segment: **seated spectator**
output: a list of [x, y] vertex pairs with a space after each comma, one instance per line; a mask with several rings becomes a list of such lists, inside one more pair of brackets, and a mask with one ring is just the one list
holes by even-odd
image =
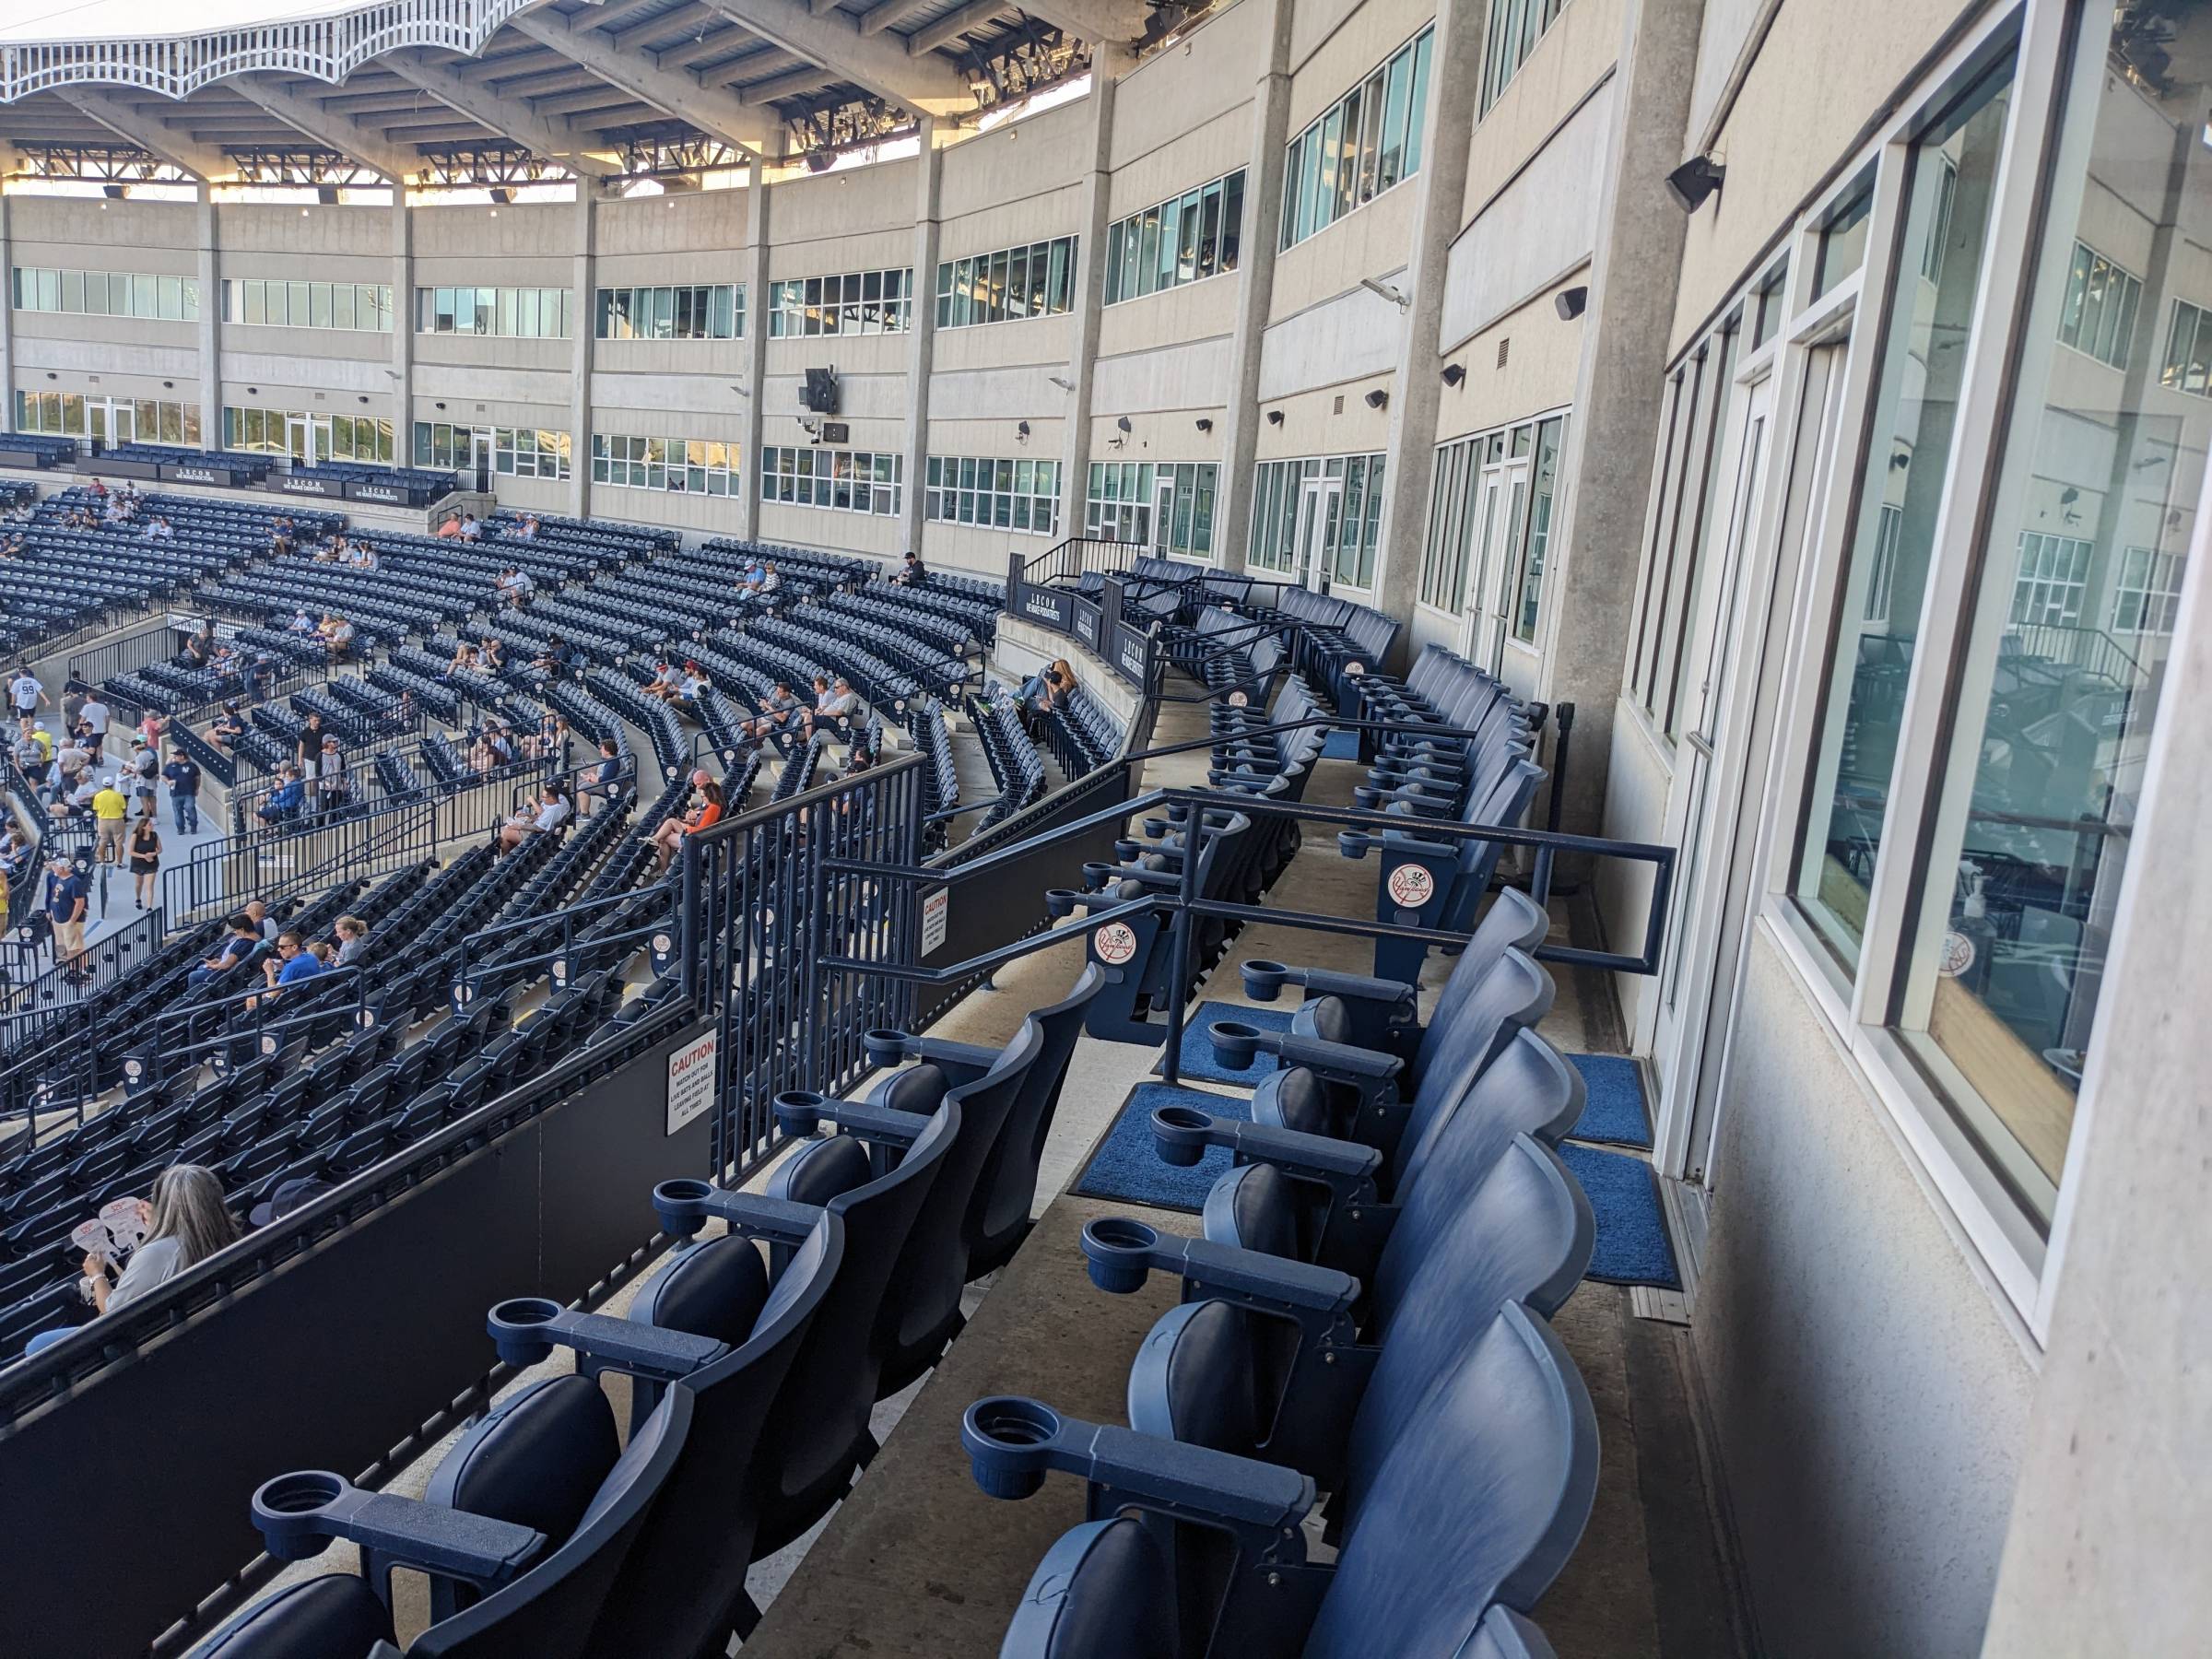
[[534, 584], [528, 574], [512, 564], [503, 568], [496, 584], [498, 594], [502, 603], [518, 606], [533, 590]]
[[517, 758], [517, 748], [514, 733], [510, 725], [500, 721], [493, 721], [488, 728], [487, 738], [497, 767], [512, 764]]
[[840, 676], [827, 691], [818, 695], [815, 708], [803, 713], [805, 734], [810, 738], [818, 727], [841, 731], [851, 720], [858, 705], [858, 700], [846, 677]]
[[580, 811], [588, 817], [593, 800], [615, 801], [621, 794], [624, 786], [621, 778], [623, 765], [619, 747], [614, 738], [602, 738], [598, 745], [598, 762], [589, 783], [581, 790]]
[[0, 831], [0, 865], [12, 883], [20, 881], [28, 870], [35, 845], [19, 823], [10, 815]]
[[793, 695], [789, 682], [780, 680], [775, 683], [771, 694], [758, 702], [759, 717], [743, 724], [742, 729], [750, 740], [757, 744], [773, 735], [790, 731], [798, 724], [800, 715], [797, 699]]
[[[324, 962], [306, 947], [306, 941], [297, 930], [287, 929], [279, 933], [274, 956], [264, 960], [263, 969], [267, 990], [265, 994], [272, 1000], [280, 995], [285, 988], [314, 977], [326, 971]], [[264, 997], [258, 994], [246, 1000], [244, 1006], [250, 1010], [257, 1006]]]
[[694, 792], [690, 806], [681, 818], [669, 818], [653, 833], [652, 840], [657, 851], [656, 874], [666, 872], [684, 836], [711, 829], [723, 816], [724, 801], [722, 789], [703, 769], [690, 775]]
[[501, 852], [512, 852], [531, 835], [551, 833], [560, 831], [574, 815], [574, 807], [563, 787], [557, 782], [547, 782], [541, 788], [535, 806], [526, 806], [509, 817], [499, 832]]
[[758, 591], [759, 597], [764, 601], [771, 604], [781, 589], [782, 581], [774, 564], [771, 561], [765, 565]]
[[481, 666], [477, 647], [462, 641], [457, 646], [442, 677], [450, 680], [458, 671], [481, 671]]
[[908, 586], [922, 586], [926, 579], [926, 572], [917, 552], [910, 550], [904, 554], [900, 569], [890, 579], [895, 584]]
[[532, 660], [533, 667], [559, 678], [573, 664], [574, 654], [571, 649], [559, 635], [548, 636], [545, 650]]
[[256, 815], [264, 823], [279, 824], [293, 821], [300, 816], [306, 798], [306, 787], [300, 770], [297, 765], [288, 764], [280, 771], [278, 786], [256, 810]]
[[678, 673], [670, 662], [665, 658], [657, 660], [653, 674], [641, 688], [644, 694], [665, 700], [670, 700], [675, 697]]
[[291, 632], [304, 637], [314, 635], [317, 631], [316, 623], [306, 606], [302, 606], [296, 609], [295, 615], [288, 626]]
[[682, 712], [696, 717], [698, 713], [698, 700], [711, 685], [697, 662], [687, 660], [675, 683], [669, 701]]
[[[179, 1163], [164, 1169], [153, 1179], [151, 1200], [139, 1200], [139, 1217], [147, 1231], [116, 1280], [109, 1277], [112, 1265], [103, 1253], [88, 1253], [83, 1265], [96, 1315], [121, 1310], [237, 1240], [241, 1233], [226, 1205], [219, 1177], [203, 1166]], [[43, 1346], [68, 1333], [42, 1332], [27, 1346], [27, 1351]]]
[[565, 769], [571, 730], [565, 717], [548, 709], [541, 714], [537, 729], [525, 739], [525, 747], [528, 758]]
[[212, 665], [217, 643], [211, 624], [204, 624], [202, 629], [189, 637], [183, 649], [177, 660], [180, 666], [192, 670], [205, 669]]
[[498, 763], [490, 740], [490, 728], [479, 727], [473, 737], [467, 754], [467, 763], [473, 771], [487, 772], [492, 770]]
[[208, 734], [209, 741], [228, 754], [245, 735], [249, 726], [235, 700], [226, 702]]
[[462, 523], [460, 517], [449, 517], [441, 524], [434, 534], [438, 538], [452, 539], [458, 538], [462, 533]]
[[482, 638], [477, 654], [481, 671], [497, 677], [505, 667], [504, 649], [500, 641], [488, 634]]
[[359, 916], [347, 915], [339, 917], [333, 928], [335, 939], [335, 966], [354, 967], [367, 952], [368, 924]]
[[317, 630], [330, 662], [347, 661], [350, 656], [356, 634], [355, 627], [350, 621], [333, 614], [326, 614]]
[[464, 512], [457, 535], [465, 541], [473, 542], [480, 540], [482, 534], [482, 524], [473, 512]]
[[515, 538], [525, 542], [537, 540], [541, 527], [540, 520], [533, 513], [524, 517], [518, 530], [514, 533]]

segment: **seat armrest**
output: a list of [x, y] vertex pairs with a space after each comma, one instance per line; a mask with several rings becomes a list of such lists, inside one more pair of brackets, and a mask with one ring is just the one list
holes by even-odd
[[1347, 1273], [1194, 1237], [1166, 1235], [1131, 1217], [1102, 1217], [1085, 1225], [1080, 1241], [1093, 1284], [1112, 1294], [1130, 1294], [1141, 1288], [1153, 1270], [1176, 1275], [1183, 1281], [1182, 1300], [1225, 1300], [1265, 1313], [1294, 1318], [1311, 1339], [1348, 1343], [1355, 1339], [1350, 1310], [1360, 1290], [1360, 1280]]
[[693, 1238], [710, 1218], [722, 1219], [734, 1230], [771, 1243], [802, 1244], [824, 1214], [822, 1206], [717, 1188], [701, 1180], [685, 1178], [662, 1182], [653, 1189], [653, 1201], [664, 1231], [676, 1238]]
[[309, 1470], [292, 1472], [265, 1482], [252, 1497], [252, 1515], [271, 1558], [288, 1562], [312, 1559], [335, 1539], [349, 1539], [368, 1553], [439, 1576], [488, 1588], [507, 1583], [524, 1571], [546, 1544], [546, 1535], [533, 1528], [418, 1500], [362, 1490], [334, 1473]]
[[1303, 1067], [1328, 1080], [1355, 1085], [1379, 1085], [1394, 1079], [1405, 1067], [1402, 1058], [1382, 1052], [1288, 1032], [1261, 1031], [1233, 1021], [1217, 1021], [1211, 1031], [1217, 1057], [1226, 1065], [1248, 1067], [1257, 1053], [1273, 1053], [1288, 1067]]
[[976, 1401], [962, 1417], [961, 1441], [979, 1488], [993, 1498], [1019, 1499], [1033, 1495], [1052, 1470], [1073, 1474], [1111, 1491], [1116, 1505], [1131, 1505], [1224, 1530], [1238, 1536], [1245, 1560], [1303, 1563], [1301, 1522], [1316, 1501], [1314, 1482], [1293, 1470], [1195, 1445], [1061, 1416], [1041, 1401], [1016, 1396], [992, 1396]]
[[937, 1065], [956, 1087], [974, 1078], [961, 1074], [971, 1072], [979, 1077], [1000, 1059], [1000, 1050], [890, 1030], [871, 1030], [864, 1034], [864, 1046], [871, 1062], [882, 1067], [910, 1060]]
[[488, 1313], [488, 1328], [500, 1360], [521, 1369], [543, 1361], [557, 1345], [573, 1349], [581, 1359], [600, 1362], [595, 1369], [611, 1369], [657, 1381], [677, 1381], [724, 1356], [730, 1349], [718, 1340], [614, 1317], [563, 1308], [547, 1298], [516, 1298], [494, 1305]]
[[1290, 1176], [1327, 1185], [1342, 1198], [1371, 1197], [1374, 1177], [1384, 1159], [1380, 1147], [1242, 1119], [1216, 1116], [1182, 1107], [1166, 1107], [1154, 1111], [1153, 1126], [1156, 1149], [1164, 1162], [1184, 1167], [1195, 1164], [1208, 1147], [1227, 1147], [1238, 1163], [1265, 1163]]
[[1241, 972], [1245, 993], [1256, 1002], [1276, 1002], [1284, 984], [1302, 986], [1312, 996], [1382, 1005], [1386, 1010], [1411, 1009], [1418, 994], [1416, 986], [1398, 981], [1316, 968], [1301, 968], [1255, 959], [1242, 964]]
[[928, 1114], [905, 1112], [856, 1101], [835, 1099], [809, 1091], [791, 1091], [774, 1096], [773, 1108], [780, 1126], [794, 1135], [810, 1135], [825, 1121], [869, 1143], [902, 1149], [910, 1147], [932, 1122]]

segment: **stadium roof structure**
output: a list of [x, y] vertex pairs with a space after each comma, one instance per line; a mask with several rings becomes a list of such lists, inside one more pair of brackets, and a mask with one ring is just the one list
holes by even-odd
[[[961, 122], [1086, 70], [1093, 47], [1154, 41], [1187, 9], [1132, 0], [382, 0], [301, 16], [274, 0], [217, 0], [200, 12], [223, 20], [179, 35], [112, 32], [151, 10], [130, 0], [101, 0], [0, 28], [0, 145], [10, 172], [53, 176], [257, 182], [512, 182], [523, 178], [665, 176], [877, 139], [925, 117]], [[85, 32], [39, 40], [32, 31], [65, 25]]]

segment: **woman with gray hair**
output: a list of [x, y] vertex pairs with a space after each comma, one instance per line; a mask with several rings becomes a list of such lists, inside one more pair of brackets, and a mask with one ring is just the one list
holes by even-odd
[[240, 1229], [226, 1205], [220, 1181], [209, 1168], [181, 1163], [164, 1170], [154, 1181], [151, 1201], [139, 1201], [147, 1230], [117, 1281], [110, 1285], [107, 1258], [99, 1253], [88, 1253], [84, 1265], [97, 1312], [103, 1313], [124, 1307], [241, 1237]]

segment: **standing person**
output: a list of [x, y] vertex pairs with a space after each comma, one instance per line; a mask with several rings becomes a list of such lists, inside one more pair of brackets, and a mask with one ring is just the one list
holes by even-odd
[[323, 739], [316, 784], [319, 810], [325, 818], [342, 811], [349, 800], [350, 782], [347, 762], [335, 734], [325, 734]]
[[160, 865], [161, 840], [150, 808], [133, 822], [127, 843], [130, 872], [133, 877], [137, 909], [143, 911], [152, 907], [156, 901], [157, 880]]
[[129, 803], [118, 784], [118, 779], [111, 774], [92, 797], [92, 811], [98, 824], [94, 857], [97, 864], [121, 863], [124, 855], [125, 824]]
[[201, 768], [180, 747], [173, 751], [171, 760], [161, 772], [170, 788], [173, 826], [180, 834], [197, 834], [199, 825], [197, 798], [202, 778]]
[[14, 706], [19, 719], [26, 721], [33, 719], [41, 706], [51, 706], [51, 700], [27, 662], [20, 665], [18, 676], [12, 681], [9, 688]]
[[156, 810], [157, 786], [160, 774], [158, 750], [154, 743], [145, 736], [134, 736], [130, 766], [132, 776], [132, 794], [140, 805], [141, 814], [151, 817]]
[[85, 949], [84, 931], [88, 906], [88, 882], [76, 870], [74, 860], [65, 853], [54, 857], [47, 899], [47, 912], [53, 933], [55, 963], [68, 968], [73, 978], [80, 971], [76, 965]]
[[323, 756], [325, 730], [321, 714], [311, 711], [296, 739], [295, 761], [303, 778], [312, 781], [317, 777]]
[[96, 764], [103, 752], [105, 737], [111, 722], [111, 711], [96, 692], [86, 700], [79, 716], [88, 731], [91, 749]]
[[19, 723], [19, 733], [11, 748], [11, 756], [18, 772], [34, 790], [44, 782], [47, 771], [47, 755], [29, 717], [23, 717]]

